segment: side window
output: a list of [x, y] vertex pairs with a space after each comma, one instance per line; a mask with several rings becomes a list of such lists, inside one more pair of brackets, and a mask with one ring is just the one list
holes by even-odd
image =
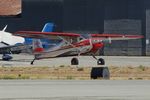
[[84, 39], [83, 37], [79, 37], [78, 39], [77, 37], [77, 42], [78, 42]]

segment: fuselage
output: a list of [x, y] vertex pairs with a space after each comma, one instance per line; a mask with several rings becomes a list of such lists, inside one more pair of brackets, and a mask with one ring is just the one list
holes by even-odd
[[71, 44], [69, 44], [69, 45], [62, 42], [60, 43], [62, 44], [57, 47], [56, 46], [52, 48], [48, 49], [50, 50], [45, 51], [35, 54], [36, 59], [52, 58], [57, 57], [63, 57], [70, 56], [81, 55], [86, 54], [91, 52], [94, 53], [98, 50], [104, 46], [104, 44], [100, 41], [95, 38], [91, 38], [89, 39], [85, 39], [75, 43]]
[[11, 33], [3, 31], [0, 31], [0, 42], [8, 45], [14, 45], [18, 43], [24, 43], [24, 41], [25, 41], [23, 37], [15, 36], [14, 37]]

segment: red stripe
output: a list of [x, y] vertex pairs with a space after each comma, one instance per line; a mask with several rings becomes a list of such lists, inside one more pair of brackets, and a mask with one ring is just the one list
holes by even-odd
[[42, 48], [36, 48], [32, 51], [37, 52], [43, 52], [45, 50]]
[[130, 35], [116, 34], [91, 34], [92, 37], [107, 37], [105, 38], [110, 37], [114, 38], [113, 37], [115, 38], [116, 37], [121, 37], [134, 38], [143, 38], [143, 36], [141, 35]]
[[80, 34], [73, 33], [69, 33], [57, 32], [45, 32], [31, 31], [19, 31], [13, 34], [26, 37], [35, 37], [35, 35], [40, 35], [38, 36], [43, 35], [59, 36], [63, 36], [76, 37], [80, 37]]

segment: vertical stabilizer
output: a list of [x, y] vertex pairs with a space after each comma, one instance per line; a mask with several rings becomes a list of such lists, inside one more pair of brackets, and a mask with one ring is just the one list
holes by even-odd
[[43, 28], [42, 32], [52, 32], [53, 30], [53, 28], [54, 24], [52, 23], [46, 23], [44, 27]]
[[[53, 30], [54, 24], [52, 23], [46, 23], [43, 28], [42, 31], [43, 32], [52, 32]], [[33, 40], [32, 38], [25, 38], [25, 44], [32, 44]], [[44, 42], [48, 40], [46, 39], [41, 39], [42, 43], [44, 40]]]
[[5, 31], [7, 27], [7, 24], [3, 29], [2, 31]]

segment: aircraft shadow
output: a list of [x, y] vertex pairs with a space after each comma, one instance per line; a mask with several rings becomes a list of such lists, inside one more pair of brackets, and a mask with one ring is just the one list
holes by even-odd
[[[18, 59], [16, 60], [10, 60], [5, 62], [31, 62], [33, 60], [31, 59]], [[4, 61], [5, 60], [0, 59], [0, 61]]]

